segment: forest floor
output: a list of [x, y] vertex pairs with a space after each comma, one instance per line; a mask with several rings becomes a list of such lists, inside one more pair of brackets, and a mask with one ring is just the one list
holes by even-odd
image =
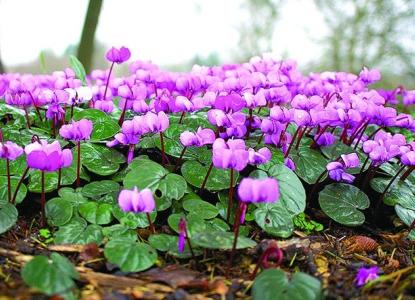
[[[238, 250], [229, 277], [225, 278], [225, 270], [229, 260], [230, 251], [220, 250], [208, 250], [197, 260], [179, 260], [169, 255], [160, 255], [156, 265], [148, 270], [137, 273], [123, 273], [115, 266], [105, 260], [102, 249], [93, 244], [85, 245], [55, 245], [42, 243], [38, 231], [37, 221], [20, 219], [13, 228], [0, 236], [0, 300], [13, 299], [61, 299], [57, 297], [47, 297], [27, 285], [22, 279], [20, 273], [22, 266], [34, 256], [39, 254], [50, 255], [53, 251], [65, 256], [76, 266], [80, 278], [76, 280], [76, 294], [81, 299], [252, 299], [251, 293], [253, 282], [250, 277], [260, 256], [270, 241], [275, 240], [284, 253], [284, 259], [280, 268], [290, 274], [300, 271], [312, 275], [321, 281], [325, 299], [415, 299], [415, 274], [414, 255], [415, 243], [407, 238], [407, 231], [404, 225], [395, 219], [387, 222], [379, 229], [369, 224], [351, 228], [332, 222], [319, 211], [313, 211], [313, 219], [324, 224], [324, 230], [308, 234], [298, 231], [291, 237], [286, 239], [271, 237], [259, 229], [251, 228], [252, 236], [258, 243], [256, 248]], [[359, 267], [378, 265], [380, 279], [371, 286], [357, 287], [355, 278]], [[150, 233], [142, 229], [138, 234], [144, 237]], [[160, 232], [164, 228], [156, 228]], [[33, 220], [39, 220], [37, 215]]]

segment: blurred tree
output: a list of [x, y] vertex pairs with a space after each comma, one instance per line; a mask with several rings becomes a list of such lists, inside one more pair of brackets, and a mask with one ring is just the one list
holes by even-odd
[[319, 62], [313, 65], [321, 70], [341, 71], [359, 73], [363, 66], [380, 69], [382, 74], [397, 75], [414, 82], [415, 76], [415, 48], [413, 44], [415, 37], [415, 0], [347, 0], [340, 2], [333, 0], [314, 0], [316, 5], [323, 15], [329, 31], [328, 35], [323, 42], [327, 47]]
[[[5, 69], [2, 62], [1, 56], [0, 54], [0, 73], [6, 73], [5, 70]], [[1, 54], [1, 51], [0, 53]]]
[[83, 64], [87, 73], [87, 74], [91, 72], [94, 50], [95, 34], [101, 10], [103, 0], [89, 0], [89, 3], [85, 19], [82, 33], [80, 42], [78, 48], [77, 57]]
[[285, 0], [244, 0], [242, 3], [242, 7], [248, 14], [247, 19], [243, 21], [239, 28], [239, 34], [238, 51], [237, 56], [240, 61], [247, 61], [253, 56], [260, 56], [265, 52], [272, 51], [272, 42], [275, 26], [278, 20], [279, 14], [279, 8], [284, 4]]

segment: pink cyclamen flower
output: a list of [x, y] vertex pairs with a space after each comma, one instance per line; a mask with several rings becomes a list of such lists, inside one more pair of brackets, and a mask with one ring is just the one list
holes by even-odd
[[245, 147], [245, 142], [240, 139], [231, 139], [225, 142], [222, 138], [217, 138], [212, 146], [212, 162], [215, 167], [224, 169], [231, 168], [240, 171], [244, 169], [248, 163], [249, 154]]
[[358, 287], [362, 286], [371, 281], [376, 279], [378, 276], [377, 271], [378, 273], [378, 266], [374, 266], [370, 268], [361, 267], [358, 272], [356, 276], [356, 284]]
[[40, 142], [35, 142], [30, 144], [26, 146], [24, 150], [26, 154], [27, 158], [27, 164], [30, 168], [42, 170], [40, 171], [44, 172], [53, 172], [63, 167], [71, 166], [73, 159], [72, 152], [68, 149], [62, 150], [59, 142], [55, 141], [50, 144], [45, 140], [41, 140]]
[[246, 202], [256, 203], [261, 202], [272, 203], [277, 201], [279, 197], [279, 189], [278, 180], [274, 178], [270, 177], [264, 179], [260, 179], [252, 178], [247, 177], [247, 178], [242, 179], [238, 187], [238, 196], [241, 201]]
[[123, 189], [119, 194], [118, 199], [118, 203], [120, 207], [124, 212], [128, 212], [132, 211], [136, 213], [147, 213], [152, 212], [155, 208], [155, 201], [152, 192], [149, 188], [146, 188], [141, 191], [138, 191], [137, 186], [134, 186], [133, 190]]
[[113, 47], [106, 53], [106, 57], [108, 61], [120, 64], [126, 61], [130, 58], [131, 54], [129, 49], [125, 47], [121, 47], [120, 49], [115, 49], [117, 48]]
[[78, 121], [76, 121], [72, 120], [71, 124], [64, 125], [60, 128], [59, 133], [63, 138], [67, 139], [71, 139], [78, 142], [78, 141], [85, 140], [89, 140], [93, 129], [93, 122], [90, 120], [86, 119], [82, 119]]
[[10, 141], [7, 141], [2, 144], [1, 142], [0, 145], [0, 158], [5, 158], [13, 161], [23, 154], [23, 148], [19, 146], [15, 143]]
[[188, 146], [192, 146], [201, 147], [204, 145], [208, 144], [212, 144], [215, 140], [215, 134], [213, 130], [211, 129], [203, 129], [199, 127], [196, 133], [191, 132], [187, 130], [185, 131], [180, 134], [180, 140], [183, 145], [187, 147]]

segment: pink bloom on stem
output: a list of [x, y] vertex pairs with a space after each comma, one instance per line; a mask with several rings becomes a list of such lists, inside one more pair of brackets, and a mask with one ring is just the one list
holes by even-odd
[[86, 119], [82, 119], [78, 121], [76, 121], [72, 120], [71, 124], [64, 125], [60, 128], [59, 133], [63, 138], [67, 139], [71, 139], [78, 142], [78, 141], [85, 140], [89, 140], [93, 129], [93, 122], [90, 120]]
[[1, 142], [0, 145], [0, 158], [5, 158], [13, 161], [23, 154], [23, 148], [19, 146], [15, 143], [10, 141], [7, 141], [2, 144]]
[[377, 271], [378, 273], [378, 266], [374, 266], [370, 268], [366, 268], [364, 267], [360, 268], [356, 276], [356, 284], [358, 287], [362, 286], [371, 281], [376, 279], [378, 276]]
[[42, 140], [39, 142], [35, 142], [30, 144], [26, 146], [24, 150], [26, 154], [27, 158], [27, 164], [30, 168], [42, 170], [40, 171], [45, 172], [54, 172], [60, 168], [69, 166], [72, 164], [73, 158], [71, 150], [67, 149], [62, 150], [59, 142], [55, 141], [50, 144], [48, 144], [46, 140]]
[[115, 49], [117, 48], [113, 47], [106, 53], [106, 57], [108, 61], [118, 63], [116, 64], [120, 64], [126, 61], [130, 58], [131, 54], [129, 49], [125, 47], [121, 47], [120, 49]]
[[134, 186], [133, 190], [125, 189], [121, 190], [118, 197], [118, 203], [120, 207], [124, 212], [128, 212], [132, 211], [136, 213], [147, 213], [152, 212], [155, 208], [155, 201], [152, 192], [149, 188], [146, 188], [141, 191], [138, 191], [137, 186]]

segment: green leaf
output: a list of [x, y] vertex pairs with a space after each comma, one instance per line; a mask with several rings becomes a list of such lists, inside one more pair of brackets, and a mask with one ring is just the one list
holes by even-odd
[[193, 214], [189, 214], [188, 216], [184, 216], [183, 214], [172, 214], [168, 217], [167, 221], [169, 225], [175, 232], [179, 233], [178, 227], [181, 217], [185, 217], [186, 221], [186, 227], [189, 237], [191, 237], [197, 233], [204, 232], [205, 232], [206, 228], [206, 225], [203, 219], [199, 218], [198, 216]]
[[[400, 219], [409, 227], [415, 219], [415, 212], [413, 209], [409, 209], [404, 207], [400, 205], [395, 205], [395, 211]], [[411, 240], [415, 240], [415, 229], [412, 229], [408, 236]]]
[[[178, 236], [173, 236], [165, 234], [154, 234], [149, 237], [149, 244], [156, 249], [160, 251], [166, 252], [170, 255], [180, 258], [191, 258], [192, 256], [190, 249], [186, 240], [185, 245], [184, 252], [178, 251]], [[192, 245], [193, 253], [194, 251], [195, 256], [201, 255], [204, 253], [199, 249]]]
[[86, 80], [86, 73], [85, 69], [83, 65], [79, 60], [78, 58], [73, 55], [71, 55], [70, 58], [70, 67], [74, 70], [76, 78], [81, 80], [83, 85], [83, 86], [87, 86], [88, 84]]
[[126, 161], [125, 157], [120, 153], [114, 149], [101, 145], [89, 143], [81, 143], [81, 161], [84, 166], [90, 171], [98, 175], [106, 176], [111, 175], [117, 172], [120, 166], [119, 164]]
[[282, 201], [279, 201], [274, 203], [266, 203], [258, 204], [259, 207], [254, 211], [255, 220], [258, 225], [265, 231], [276, 236], [283, 237], [287, 237], [291, 236], [294, 231], [294, 226], [293, 219], [296, 215], [289, 211]]
[[[193, 236], [191, 240], [193, 244], [200, 246], [198, 247], [213, 249], [232, 249], [235, 235], [233, 232], [226, 232], [218, 231], [216, 232], [210, 232], [198, 233]], [[239, 235], [237, 240], [236, 249], [240, 249], [252, 247], [256, 246], [256, 242], [248, 238]]]
[[[9, 160], [10, 168], [10, 175], [21, 176], [27, 168], [26, 157], [27, 156], [23, 155], [18, 157], [15, 161]], [[6, 160], [7, 159], [0, 159], [0, 175], [7, 175]], [[20, 135], [20, 133], [16, 131], [16, 134]]]
[[[292, 158], [295, 164], [296, 168], [296, 174], [302, 179], [309, 184], [314, 184], [317, 180], [321, 173], [326, 170], [327, 160], [318, 152], [314, 150], [307, 147], [302, 147], [297, 151], [292, 151]], [[327, 176], [327, 173], [322, 179]]]
[[157, 251], [152, 247], [144, 243], [134, 242], [129, 241], [125, 239], [115, 239], [108, 242], [105, 247], [104, 252], [105, 257], [111, 262], [119, 266], [122, 272], [137, 272], [145, 270], [149, 268], [156, 262], [157, 258]]
[[69, 201], [62, 198], [54, 198], [48, 201], [47, 200], [45, 207], [47, 222], [50, 227], [59, 226], [63, 225], [68, 222], [71, 218], [73, 213], [72, 205]]
[[1, 234], [5, 232], [15, 224], [18, 218], [18, 212], [15, 206], [2, 199], [8, 199], [6, 198], [0, 198], [0, 234]]
[[[1, 176], [0, 177], [0, 199], [8, 199], [8, 186], [7, 177]], [[25, 185], [21, 183], [21, 185], [15, 199], [15, 204], [18, 204], [22, 202], [25, 198], [27, 193], [27, 189]], [[20, 180], [13, 178], [12, 177], [10, 181], [11, 183], [11, 198], [13, 198], [13, 196], [16, 190], [18, 184]]]
[[71, 262], [66, 258], [56, 253], [52, 253], [50, 261], [46, 256], [41, 255], [35, 257], [22, 268], [21, 274], [24, 281], [29, 285], [39, 290], [49, 296], [57, 294], [62, 294], [75, 287], [75, 283], [72, 279], [78, 279], [79, 275]]
[[291, 276], [291, 281], [288, 280], [287, 275], [283, 270], [275, 268], [271, 269], [267, 269], [261, 272], [255, 279], [252, 289], [252, 295], [253, 299], [270, 300], [278, 299], [285, 300], [301, 300], [305, 299], [310, 300], [316, 300], [323, 299], [321, 282], [314, 277], [301, 272], [295, 273]]
[[306, 196], [303, 184], [301, 182], [293, 171], [284, 165], [277, 165], [271, 167], [268, 171], [269, 176], [276, 178], [278, 181], [280, 196], [278, 202], [280, 202], [286, 209], [289, 212], [293, 215], [297, 215], [305, 210], [306, 200]]
[[112, 206], [111, 204], [88, 201], [83, 203], [79, 206], [78, 210], [81, 216], [85, 218], [88, 222], [100, 225], [107, 224], [111, 222], [113, 218], [112, 213]]
[[[406, 208], [411, 209], [415, 207], [415, 199], [411, 185], [407, 182], [399, 179], [395, 179], [393, 183], [388, 189], [387, 193], [384, 195], [383, 202], [388, 205], [392, 206], [398, 204]], [[388, 185], [392, 178], [382, 178], [378, 177], [380, 178], [375, 178], [371, 180], [370, 184], [373, 189], [379, 193], [383, 193], [387, 185]]]
[[155, 196], [156, 208], [159, 211], [166, 209], [170, 207], [172, 199], [181, 199], [186, 191], [187, 187], [186, 181], [179, 175], [170, 173], [164, 168], [157, 163], [149, 160], [143, 160], [139, 161], [136, 161], [132, 167], [131, 171], [126, 175], [123, 181], [124, 188], [131, 189], [136, 185], [139, 191], [145, 188], [150, 188]]
[[81, 204], [87, 201], [83, 196], [81, 190], [82, 192], [82, 188], [77, 188], [76, 191], [73, 189], [68, 187], [64, 187], [60, 189], [59, 189], [58, 193], [60, 197], [64, 199], [69, 201], [74, 207], [78, 207], [80, 203]]
[[91, 242], [93, 242], [99, 245], [102, 243], [103, 237], [102, 230], [101, 226], [95, 225], [91, 225], [87, 226], [87, 222], [83, 218], [75, 217], [67, 223], [59, 228], [55, 235], [54, 239], [56, 244], [61, 244], [65, 243], [72, 244], [80, 244], [85, 245]]
[[319, 203], [323, 211], [331, 218], [338, 223], [349, 226], [355, 226], [363, 224], [365, 219], [364, 214], [358, 210], [363, 210], [369, 207], [370, 203], [369, 199], [365, 193], [353, 185], [341, 183], [334, 183], [326, 186], [319, 194]]
[[[36, 170], [30, 175], [29, 179], [29, 183], [27, 187], [31, 193], [41, 193], [42, 183], [41, 178], [41, 174], [42, 172], [40, 170]], [[55, 172], [45, 172], [44, 181], [45, 186], [44, 188], [46, 193], [54, 191], [57, 187], [58, 181], [58, 174]]]
[[[148, 221], [147, 214], [145, 213], [123, 212], [121, 209], [117, 204], [113, 208], [113, 216], [121, 222], [124, 218], [124, 222], [127, 218], [134, 226], [127, 228], [132, 229], [141, 228], [145, 228], [149, 227], [149, 223]], [[151, 221], [154, 222], [156, 218], [157, 214], [156, 210], [151, 212], [149, 213], [150, 215]]]
[[306, 234], [310, 234], [312, 230], [313, 231], [319, 231], [323, 230], [323, 225], [312, 220], [308, 220], [306, 219], [306, 215], [303, 213], [301, 213], [295, 217], [294, 220], [294, 225], [304, 232]]
[[[186, 161], [181, 167], [181, 171], [186, 181], [190, 184], [198, 188], [202, 187], [203, 182], [209, 168], [208, 166], [204, 166], [197, 161]], [[222, 169], [213, 167], [206, 183], [205, 188], [210, 191], [217, 191], [221, 190], [228, 189], [230, 185], [230, 169]], [[235, 186], [237, 182], [239, 176], [239, 172], [235, 170], [233, 172], [234, 177], [233, 180], [233, 186]]]
[[[183, 125], [175, 123], [171, 123], [167, 129], [163, 133], [164, 149], [167, 154], [174, 157], [180, 157], [181, 153], [184, 148], [180, 140], [180, 134], [186, 130], [188, 130], [188, 126]], [[193, 147], [188, 147], [185, 152], [182, 158], [184, 160], [188, 159], [192, 159], [194, 160], [198, 158], [203, 148]], [[159, 133], [154, 139], [155, 145], [161, 150], [161, 139]]]
[[110, 240], [118, 238], [126, 239], [132, 242], [136, 241], [137, 239], [137, 232], [133, 230], [128, 228], [121, 224], [116, 224], [111, 226], [103, 228], [103, 232], [104, 236]]
[[219, 212], [217, 208], [211, 204], [199, 198], [187, 198], [183, 203], [183, 208], [187, 211], [196, 214], [201, 218], [206, 219], [211, 219], [217, 216]]
[[264, 164], [257, 165], [258, 169], [265, 170], [265, 171], [269, 170], [272, 166], [280, 164], [284, 164], [285, 160], [283, 152], [279, 148], [273, 147], [269, 145], [265, 145], [271, 152], [272, 155], [270, 160]]
[[103, 180], [99, 181], [96, 181], [89, 183], [83, 187], [82, 191], [82, 195], [89, 198], [97, 198], [102, 196], [103, 195], [113, 192], [119, 192], [120, 190], [120, 186], [117, 182], [110, 180]]

